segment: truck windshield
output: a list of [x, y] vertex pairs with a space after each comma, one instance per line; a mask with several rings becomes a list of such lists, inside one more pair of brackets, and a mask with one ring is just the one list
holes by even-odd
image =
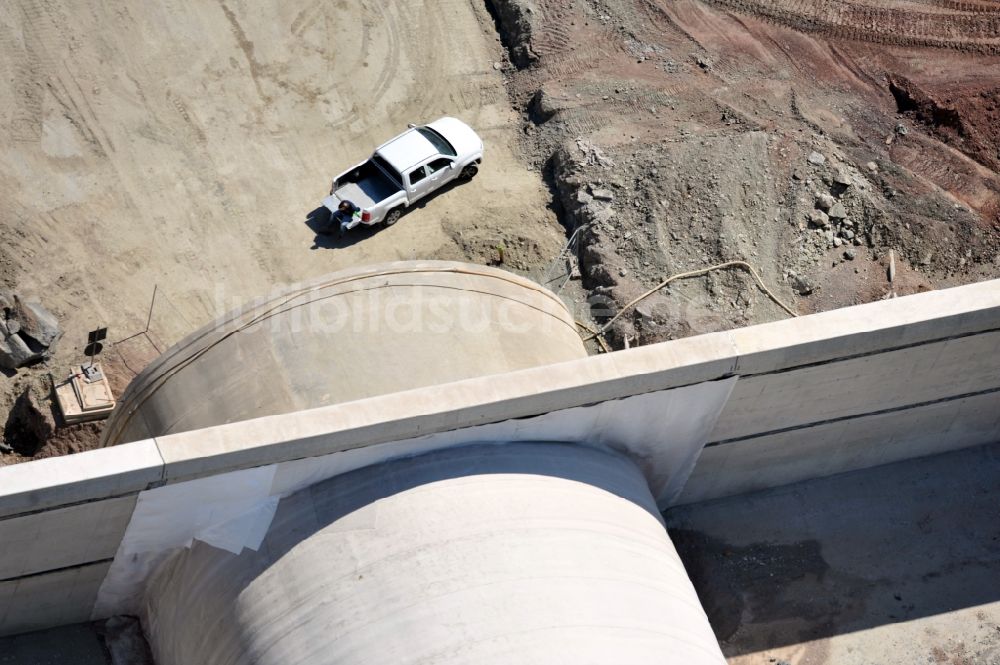
[[372, 161], [380, 167], [385, 173], [388, 176], [402, 189], [402, 181], [400, 176], [396, 170], [383, 158], [380, 155], [376, 154], [372, 156]]
[[440, 134], [428, 127], [418, 127], [417, 131], [432, 144], [439, 153], [450, 156], [456, 156], [456, 152], [452, 145]]

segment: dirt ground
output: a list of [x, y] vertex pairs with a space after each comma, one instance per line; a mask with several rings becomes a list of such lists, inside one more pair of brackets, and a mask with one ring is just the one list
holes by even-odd
[[[133, 4], [19, 0], [0, 6], [0, 234], [0, 285], [40, 296], [67, 330], [53, 361], [0, 380], [0, 414], [27, 388], [38, 390], [80, 360], [87, 330], [107, 324], [112, 342], [103, 359], [115, 386], [121, 387], [155, 355], [212, 317], [274, 289], [346, 266], [393, 259], [438, 258], [494, 263], [502, 246], [505, 267], [534, 276], [560, 293], [582, 321], [592, 314], [601, 322], [667, 276], [736, 260], [751, 264], [781, 303], [802, 314], [1000, 276], [1000, 2], [993, 0], [893, 0], [876, 4], [850, 0], [484, 0], [251, 3], [222, 0]], [[481, 131], [487, 146], [485, 165], [474, 182], [437, 194], [390, 229], [353, 232], [343, 243], [315, 233], [311, 216], [336, 173], [412, 122], [455, 114]], [[788, 317], [742, 270], [729, 269], [674, 283], [618, 318], [607, 335], [613, 349]], [[64, 448], [77, 450], [82, 430]]]
[[[515, 152], [520, 123], [508, 100], [499, 64], [504, 52], [484, 3], [464, 0], [329, 2], [317, 0], [257, 3], [209, 0], [134, 3], [19, 0], [0, 4], [0, 278], [0, 285], [40, 297], [66, 330], [52, 361], [0, 379], [0, 414], [5, 414], [24, 389], [64, 376], [81, 357], [88, 330], [108, 325], [110, 344], [104, 355], [106, 368], [119, 389], [156, 354], [219, 313], [286, 285], [353, 265], [400, 259], [461, 259], [482, 263], [496, 261], [496, 246], [504, 247], [504, 266], [528, 274], [542, 270], [566, 242], [543, 181]], [[478, 130], [487, 146], [481, 172], [470, 184], [452, 187], [420, 205], [390, 229], [355, 231], [342, 242], [316, 234], [306, 221], [328, 191], [331, 178], [413, 123], [447, 115], [460, 117]]]

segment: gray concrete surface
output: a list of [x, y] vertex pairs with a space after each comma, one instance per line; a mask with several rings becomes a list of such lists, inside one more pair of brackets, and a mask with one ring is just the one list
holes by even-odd
[[[744, 424], [748, 434], [742, 438], [723, 408], [714, 426], [731, 438], [711, 441], [712, 422], [682, 441], [685, 447], [707, 445], [690, 475], [682, 502], [761, 488], [1000, 439], [998, 394], [989, 379], [1000, 376], [1000, 353], [995, 347], [1000, 321], [1000, 289], [995, 281], [861, 306], [771, 324], [440, 385], [170, 435], [123, 446], [0, 469], [0, 514], [21, 524], [50, 519], [43, 512], [81, 503], [81, 523], [93, 523], [105, 500], [135, 494], [163, 483], [173, 484], [277, 464], [295, 466], [297, 482], [319, 482], [343, 472], [395, 458], [476, 441], [561, 440], [603, 445], [632, 452], [654, 486], [661, 461], [676, 453], [675, 429], [655, 422], [678, 409], [673, 397], [723, 379], [752, 386], [731, 401], [731, 416]], [[66, 612], [48, 596], [65, 574], [116, 543], [83, 543], [74, 562], [72, 540], [58, 529], [36, 530], [37, 540], [25, 540], [38, 555], [19, 551], [6, 566], [66, 551], [51, 581], [38, 574], [0, 581], [0, 616], [8, 616], [12, 601], [32, 607], [32, 622], [0, 623], [2, 631], [26, 630], [83, 618], [81, 607], [95, 598], [91, 584], [72, 591], [75, 604]], [[649, 399], [649, 406], [637, 415], [625, 407]], [[617, 414], [632, 424], [611, 423]], [[103, 617], [122, 611], [111, 606]], [[803, 385], [795, 391], [795, 375]]]
[[113, 665], [93, 626], [88, 623], [63, 626], [56, 628], [8, 637], [0, 638], [0, 665]]
[[236, 310], [194, 332], [162, 355], [129, 384], [103, 433], [104, 446], [350, 401], [422, 387], [584, 358], [587, 354], [572, 316], [559, 298], [536, 283], [503, 270], [462, 263], [438, 261], [407, 261], [356, 267], [331, 274]]
[[[109, 570], [110, 562], [105, 561], [55, 570], [40, 574], [0, 581], [0, 635], [9, 635], [90, 620], [99, 589]], [[58, 536], [51, 539], [57, 543], [61, 540]]]
[[514, 663], [541, 665], [592, 663], [656, 664], [667, 662], [695, 665], [725, 662], [663, 525], [641, 472], [623, 456], [574, 445], [524, 443], [462, 447], [368, 467], [318, 484], [283, 499], [261, 548], [236, 555], [202, 543], [176, 552], [153, 576], [144, 600], [144, 622], [157, 664], [282, 665], [293, 663], [421, 664]]
[[[81, 504], [0, 520], [0, 541], [3, 545], [4, 555], [0, 560], [0, 580], [8, 579], [112, 558], [130, 520], [136, 501], [136, 494], [96, 502]], [[67, 544], [63, 547], [38, 547], [39, 543], [45, 543], [53, 535], [58, 535], [60, 541]]]
[[0, 517], [13, 516], [135, 493], [159, 482], [163, 477], [163, 460], [154, 440], [146, 440], [115, 449], [93, 450], [78, 454], [36, 460], [29, 463], [0, 467]]
[[678, 503], [690, 503], [778, 486], [812, 478], [993, 442], [1000, 441], [1000, 392], [993, 391], [983, 394], [933, 402], [898, 410], [863, 413], [764, 435], [724, 442], [709, 442], [704, 449]]
[[672, 537], [686, 564], [730, 664], [737, 665], [788, 663], [792, 665], [912, 665], [916, 663], [987, 665], [1000, 664], [1000, 443], [846, 474], [669, 510], [665, 516]]

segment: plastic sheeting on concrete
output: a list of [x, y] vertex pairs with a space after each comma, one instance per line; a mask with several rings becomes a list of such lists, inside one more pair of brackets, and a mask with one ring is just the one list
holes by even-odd
[[274, 494], [285, 495], [339, 474], [404, 455], [413, 455], [448, 447], [480, 443], [537, 441], [576, 442], [607, 448], [623, 453], [640, 466], [661, 508], [669, 504], [684, 486], [718, 417], [737, 381], [737, 376], [668, 390], [653, 392], [587, 406], [555, 411], [539, 416], [444, 432], [409, 440], [379, 444], [318, 457], [295, 460], [279, 464], [274, 477]]
[[686, 573], [661, 523], [655, 503], [638, 468], [619, 455], [566, 444], [512, 444], [458, 448], [365, 468], [313, 486], [282, 500], [268, 535], [257, 552], [248, 549], [237, 555], [200, 543], [174, 554], [155, 574], [145, 597], [144, 620], [159, 665], [226, 664], [289, 665], [316, 663], [460, 663], [577, 664], [582, 662], [695, 665], [725, 662]]
[[135, 613], [144, 584], [154, 569], [174, 548], [189, 547], [197, 539], [235, 552], [241, 547], [255, 548], [254, 536], [267, 527], [277, 499], [343, 473], [403, 456], [478, 443], [534, 441], [577, 442], [622, 452], [640, 467], [662, 508], [682, 489], [735, 382], [734, 378], [704, 383], [546, 414], [535, 418], [515, 420], [375, 446], [211, 476], [143, 492], [96, 602], [93, 619], [124, 613]]
[[245, 548], [256, 549], [261, 543], [272, 520], [279, 498], [270, 494], [276, 465], [271, 465], [157, 488], [140, 493], [136, 506], [110, 569], [100, 589], [94, 609], [94, 616], [103, 618], [115, 614], [135, 611], [143, 582], [173, 550], [189, 547], [197, 540], [237, 555]]

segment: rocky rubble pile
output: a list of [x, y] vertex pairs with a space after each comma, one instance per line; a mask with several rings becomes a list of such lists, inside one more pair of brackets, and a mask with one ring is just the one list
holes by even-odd
[[839, 171], [832, 177], [826, 176], [823, 182], [827, 183], [831, 189], [827, 191], [818, 190], [814, 192], [815, 208], [807, 214], [809, 226], [822, 237], [828, 249], [846, 246], [843, 257], [848, 260], [853, 260], [857, 253], [850, 247], [864, 244], [863, 238], [864, 234], [863, 221], [856, 222], [849, 214], [842, 197], [855, 184], [850, 175], [843, 171]]
[[54, 345], [61, 336], [62, 332], [54, 316], [44, 308], [37, 298], [26, 298], [10, 292], [0, 292], [0, 369], [13, 370], [48, 358]]

